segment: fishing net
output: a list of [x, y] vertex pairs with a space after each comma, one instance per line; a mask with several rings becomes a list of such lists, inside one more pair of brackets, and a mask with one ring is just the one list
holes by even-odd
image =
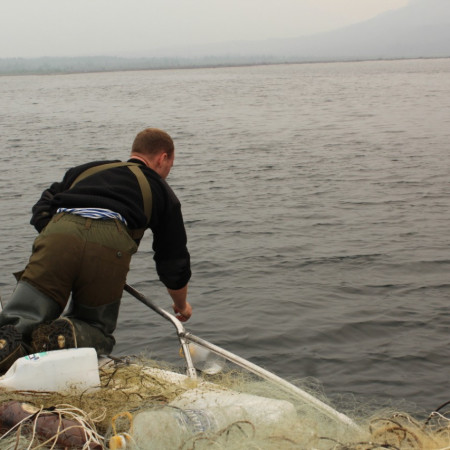
[[[72, 392], [58, 393], [18, 391], [0, 391], [0, 406], [9, 402], [20, 402], [34, 408], [33, 415], [23, 422], [6, 430], [1, 422], [2, 431], [0, 449], [35, 449], [70, 448], [71, 442], [66, 436], [71, 429], [82, 428], [85, 439], [82, 445], [76, 444], [73, 448], [97, 449], [108, 448], [112, 436], [120, 436], [127, 441], [127, 448], [143, 449], [150, 448], [141, 442], [139, 447], [133, 447], [133, 420], [141, 411], [164, 411], [170, 403], [189, 391], [196, 390], [206, 394], [210, 391], [227, 390], [290, 402], [295, 408], [295, 420], [268, 425], [256, 416], [251, 420], [235, 420], [211, 432], [197, 434], [185, 437], [177, 447], [163, 446], [154, 448], [177, 448], [181, 450], [218, 449], [350, 449], [356, 450], [384, 448], [399, 449], [441, 449], [450, 447], [450, 421], [447, 417], [448, 404], [444, 404], [423, 421], [418, 421], [409, 415], [393, 411], [379, 411], [369, 417], [362, 413], [364, 406], [348, 400], [345, 413], [357, 418], [359, 429], [352, 429], [323, 415], [313, 407], [280, 389], [273, 383], [262, 381], [253, 375], [229, 367], [220, 374], [203, 376], [197, 381], [184, 376], [183, 371], [140, 357], [127, 357], [110, 362], [100, 367], [101, 389], [93, 392]], [[45, 436], [36, 432], [39, 421], [48, 418], [50, 413], [61, 425], [64, 420], [65, 428], [61, 426]], [[310, 379], [294, 383], [315, 397], [327, 401], [319, 385]]]

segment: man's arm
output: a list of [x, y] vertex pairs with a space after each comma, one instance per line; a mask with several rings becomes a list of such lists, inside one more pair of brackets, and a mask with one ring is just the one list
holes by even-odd
[[36, 204], [32, 208], [32, 217], [29, 223], [34, 226], [39, 233], [48, 223], [51, 219], [55, 211], [52, 208], [52, 202], [54, 195], [62, 191], [62, 183], [53, 183], [50, 187], [43, 192], [40, 198]]
[[192, 313], [192, 308], [187, 299], [187, 294], [188, 286], [186, 283], [186, 286], [180, 289], [176, 290], [171, 289], [167, 288], [168, 292], [173, 300], [173, 309], [176, 314], [177, 319], [183, 322], [187, 321], [191, 317]]

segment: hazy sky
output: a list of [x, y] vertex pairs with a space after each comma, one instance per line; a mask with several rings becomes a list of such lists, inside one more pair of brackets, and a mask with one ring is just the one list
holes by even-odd
[[119, 55], [146, 54], [151, 57], [151, 50], [166, 47], [237, 40], [260, 40], [268, 38], [288, 38], [330, 30], [365, 20], [385, 11], [405, 6], [409, 0], [0, 0], [0, 57], [76, 56], [85, 55]]

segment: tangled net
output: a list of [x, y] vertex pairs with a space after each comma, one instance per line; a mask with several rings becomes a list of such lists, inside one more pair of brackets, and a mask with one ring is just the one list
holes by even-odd
[[[405, 413], [376, 414], [370, 419], [360, 422], [360, 431], [351, 430], [325, 418], [312, 408], [266, 382], [257, 381], [246, 373], [230, 370], [214, 376], [206, 376], [200, 381], [189, 379], [180, 374], [178, 382], [176, 376], [166, 380], [151, 369], [156, 368], [174, 372], [174, 367], [165, 367], [154, 361], [137, 357], [126, 357], [100, 367], [101, 389], [96, 391], [55, 393], [22, 391], [0, 391], [0, 405], [15, 401], [34, 407], [33, 414], [6, 430], [1, 422], [0, 450], [21, 450], [75, 448], [86, 450], [107, 449], [111, 436], [122, 435], [132, 444], [133, 438], [130, 432], [133, 416], [143, 410], [163, 408], [181, 394], [200, 385], [206, 390], [212, 382], [215, 389], [222, 388], [290, 401], [296, 407], [297, 417], [295, 424], [276, 424], [262, 437], [257, 431], [260, 424], [247, 420], [238, 420], [215, 432], [196, 434], [185, 439], [179, 450], [224, 449], [287, 449], [364, 450], [385, 448], [390, 449], [450, 449], [450, 411], [445, 411], [450, 402], [443, 404], [422, 422]], [[57, 424], [53, 434], [45, 436], [36, 432], [38, 425], [51, 415]], [[66, 439], [69, 433], [76, 429], [83, 431], [83, 443], [70, 447], [72, 441]]]
[[[156, 367], [156, 363], [136, 357], [130, 357], [117, 360], [112, 364], [107, 364], [100, 368], [101, 389], [96, 391], [69, 391], [61, 393], [26, 391], [0, 391], [0, 405], [13, 401], [23, 402], [36, 408], [36, 412], [24, 422], [3, 433], [0, 439], [0, 449], [13, 448], [22, 449], [57, 448], [57, 435], [63, 431], [59, 430], [52, 439], [43, 440], [35, 433], [36, 424], [42, 416], [50, 412], [62, 418], [77, 422], [77, 426], [86, 430], [86, 438], [87, 444], [82, 448], [94, 448], [93, 443], [104, 449], [104, 438], [111, 426], [111, 421], [114, 416], [125, 410], [136, 410], [160, 404], [165, 404], [192, 386], [192, 382], [188, 379], [183, 383], [175, 383], [164, 380], [148, 371], [149, 365]], [[23, 444], [24, 438], [28, 445]]]

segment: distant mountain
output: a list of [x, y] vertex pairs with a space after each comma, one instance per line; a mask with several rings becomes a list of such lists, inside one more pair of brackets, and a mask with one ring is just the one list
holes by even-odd
[[397, 10], [384, 13], [370, 20], [332, 32], [286, 42], [286, 47], [282, 50], [295, 55], [343, 58], [381, 58], [450, 56], [450, 0], [415, 0], [405, 7]]
[[372, 19], [330, 32], [290, 39], [276, 39], [250, 42], [246, 41], [215, 44], [184, 48], [162, 50], [156, 54], [167, 56], [200, 57], [210, 55], [215, 57], [222, 56], [255, 56], [292, 59], [297, 60], [399, 58], [432, 57], [450, 57], [450, 0], [411, 0], [407, 6], [381, 14]]
[[227, 66], [251, 64], [340, 60], [386, 59], [405, 58], [450, 57], [450, 0], [411, 0], [406, 7], [386, 12], [370, 20], [330, 32], [290, 39], [275, 39], [251, 42], [247, 41], [163, 49], [145, 55], [122, 57], [103, 56], [70, 58], [12, 58], [0, 59], [0, 75], [83, 72], [172, 68]]

